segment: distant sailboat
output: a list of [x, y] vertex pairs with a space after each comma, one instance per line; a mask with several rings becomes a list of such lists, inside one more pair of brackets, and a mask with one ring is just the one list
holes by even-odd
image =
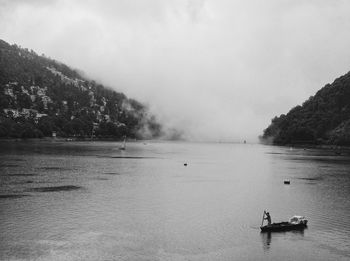
[[126, 150], [126, 136], [124, 136], [124, 140], [122, 146], [118, 149], [122, 150]]

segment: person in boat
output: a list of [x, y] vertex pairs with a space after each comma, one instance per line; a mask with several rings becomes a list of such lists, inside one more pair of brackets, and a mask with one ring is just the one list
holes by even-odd
[[267, 220], [269, 226], [270, 224], [271, 226], [271, 217], [269, 213], [270, 212], [266, 212], [265, 214], [265, 218], [263, 219]]

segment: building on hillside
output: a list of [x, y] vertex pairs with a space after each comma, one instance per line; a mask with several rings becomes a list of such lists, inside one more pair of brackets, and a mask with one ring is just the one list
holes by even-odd
[[26, 87], [22, 86], [21, 87], [22, 93], [29, 95], [30, 95], [28, 90], [24, 88]]
[[48, 109], [48, 103], [52, 103], [52, 101], [50, 97], [45, 95], [41, 97], [44, 107], [44, 109]]
[[20, 112], [16, 109], [12, 109], [8, 108], [7, 109], [3, 109], [4, 113], [8, 116], [15, 118], [19, 117], [20, 116]]
[[4, 94], [6, 95], [10, 95], [8, 96], [14, 97], [14, 95], [12, 87], [10, 87], [6, 86], [4, 89]]
[[26, 118], [28, 118], [32, 116], [32, 117], [36, 117], [38, 113], [38, 111], [33, 109], [31, 109], [23, 108], [21, 113], [20, 114]]
[[39, 119], [43, 117], [48, 116], [47, 114], [37, 113], [35, 119], [35, 121], [36, 125], [39, 121]]
[[47, 87], [46, 89], [46, 87], [44, 88], [38, 88], [37, 91], [37, 95], [40, 96], [45, 96], [46, 94]]

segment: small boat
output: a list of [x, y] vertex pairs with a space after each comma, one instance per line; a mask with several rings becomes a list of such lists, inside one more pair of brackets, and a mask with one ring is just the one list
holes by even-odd
[[306, 220], [304, 216], [294, 216], [287, 222], [273, 223], [269, 225], [261, 226], [261, 232], [274, 232], [283, 231], [298, 230], [302, 230], [307, 227], [307, 224], [308, 220]]
[[123, 144], [122, 145], [119, 149], [120, 150], [126, 150], [126, 136], [124, 136]]

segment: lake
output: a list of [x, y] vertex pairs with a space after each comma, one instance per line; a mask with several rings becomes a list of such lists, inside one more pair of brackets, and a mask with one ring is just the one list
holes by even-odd
[[[212, 143], [152, 142], [129, 142], [125, 151], [118, 149], [122, 144], [115, 142], [0, 142], [0, 260], [194, 260], [350, 260], [350, 157], [347, 153], [337, 155], [331, 150], [294, 148], [248, 144]], [[303, 231], [275, 233], [260, 233], [263, 210], [269, 210], [273, 222], [285, 221], [294, 215], [303, 215], [309, 220], [308, 227]], [[286, 179], [290, 180], [290, 185], [283, 184]]]

